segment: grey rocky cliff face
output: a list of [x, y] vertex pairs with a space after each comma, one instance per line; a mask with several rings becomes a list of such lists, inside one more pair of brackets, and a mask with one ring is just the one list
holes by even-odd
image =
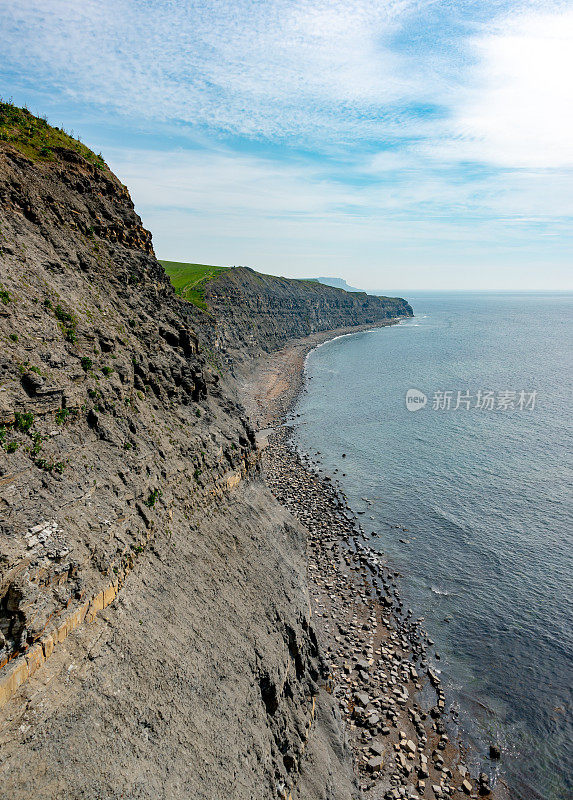
[[[202, 313], [175, 297], [125, 189], [115, 177], [63, 149], [54, 162], [35, 164], [11, 147], [0, 142], [0, 666], [0, 778], [6, 797], [24, 797], [173, 798], [350, 798], [354, 791], [350, 756], [331, 700], [324, 690], [325, 676], [309, 616], [305, 569], [305, 532], [275, 501], [259, 478], [254, 436], [229, 377], [217, 375], [201, 350], [213, 343], [213, 326]], [[19, 687], [19, 664], [29, 679]]]
[[280, 348], [290, 339], [303, 337], [320, 332], [355, 326], [384, 324], [395, 318], [413, 316], [412, 308], [404, 299], [372, 296], [364, 293], [352, 293], [313, 281], [294, 280], [261, 274], [247, 268], [235, 268], [221, 273], [206, 286], [205, 297], [215, 319], [216, 347], [231, 352], [238, 362], [263, 352], [271, 352]]

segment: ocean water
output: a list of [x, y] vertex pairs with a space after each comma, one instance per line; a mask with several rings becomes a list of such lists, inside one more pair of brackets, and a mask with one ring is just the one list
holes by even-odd
[[[447, 697], [458, 712], [461, 734], [472, 746], [471, 766], [481, 766], [508, 785], [519, 800], [562, 800], [573, 797], [573, 624], [573, 516], [572, 501], [573, 295], [557, 294], [408, 294], [417, 317], [391, 327], [344, 337], [322, 344], [307, 357], [307, 389], [297, 404], [296, 434], [300, 449], [315, 456], [320, 468], [337, 479], [354, 509], [367, 511], [360, 518], [366, 531], [378, 534], [369, 542], [401, 572], [401, 593], [434, 641]], [[425, 406], [413, 412], [406, 409], [406, 390], [417, 389], [428, 397]], [[503, 755], [498, 767], [488, 759], [488, 745], [499, 742]], [[509, 391], [514, 407], [502, 407]], [[476, 407], [479, 391], [483, 407]]]

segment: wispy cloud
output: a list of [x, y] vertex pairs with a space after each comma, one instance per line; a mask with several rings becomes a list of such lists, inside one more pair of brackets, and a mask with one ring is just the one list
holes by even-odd
[[[23, 85], [38, 78], [66, 96], [134, 117], [186, 123], [216, 132], [323, 148], [329, 144], [411, 140], [431, 145], [438, 139], [458, 145], [458, 154], [486, 161], [546, 166], [571, 158], [570, 135], [572, 117], [573, 9], [542, 11], [534, 4], [492, 3], [489, 19], [475, 10], [484, 4], [470, 3], [465, 18], [447, 3], [434, 0], [276, 1], [262, 4], [243, 0], [217, 3], [120, 0], [89, 0], [77, 5], [65, 0], [3, 0], [1, 53], [12, 75], [17, 68]], [[433, 23], [432, 34], [438, 41], [421, 38], [416, 25], [425, 16]], [[401, 45], [410, 28], [420, 44], [414, 49]]]
[[[546, 268], [554, 258], [561, 262], [566, 251], [573, 206], [568, 178], [550, 170], [540, 192], [539, 175], [522, 170], [508, 173], [502, 185], [492, 171], [482, 171], [469, 181], [455, 168], [446, 170], [404, 155], [398, 161], [367, 158], [352, 165], [352, 174], [375, 178], [350, 182], [332, 172], [332, 165], [297, 159], [288, 162], [237, 153], [219, 148], [206, 158], [203, 150], [109, 152], [111, 165], [130, 187], [137, 206], [144, 211], [144, 222], [153, 230], [156, 248], [167, 257], [182, 258], [189, 251], [197, 258], [223, 263], [243, 263], [300, 277], [311, 275], [321, 265], [327, 264], [330, 272], [350, 271], [362, 285], [372, 287], [398, 283], [394, 275], [397, 264], [404, 285], [433, 287], [436, 268], [446, 271], [465, 263], [465, 270], [448, 276], [449, 285], [462, 285], [479, 265], [479, 279], [472, 278], [472, 285], [505, 287], [503, 269], [507, 268], [510, 279], [525, 266], [524, 253]], [[546, 272], [539, 276], [539, 286], [547, 276]], [[550, 249], [544, 236], [552, 236]], [[552, 197], [550, 210], [546, 197]]]
[[164, 254], [197, 260], [197, 241], [216, 250], [224, 238], [221, 256], [232, 262], [233, 244], [244, 253], [243, 259], [265, 257], [267, 270], [284, 269], [287, 251], [291, 272], [311, 271], [309, 260], [328, 256], [342, 269], [354, 247], [356, 268], [365, 274], [381, 248], [391, 263], [474, 263], [484, 259], [509, 263], [508, 251], [518, 248], [529, 263], [555, 263], [559, 281], [565, 266], [566, 224], [571, 221], [573, 12], [568, 4], [546, 0], [473, 0], [462, 4], [449, 0], [239, 0], [213, 3], [194, 0], [83, 0], [1, 0], [0, 74], [7, 94], [32, 98], [36, 104], [82, 118], [87, 128], [107, 138], [106, 154], [131, 189]]
[[389, 46], [389, 38], [398, 29], [400, 20], [416, 5], [412, 2], [294, 2], [287, 0], [267, 3], [239, 2], [226, 3], [166, 2], [137, 3], [132, 0], [92, 0], [76, 5], [64, 0], [52, 0], [48, 2], [4, 0], [3, 50], [8, 63], [19, 64], [23, 74], [38, 70], [60, 90], [106, 106], [110, 104], [123, 113], [182, 121], [229, 133], [256, 137], [322, 140], [332, 137], [349, 140], [376, 135], [380, 128], [380, 117], [387, 117], [389, 124], [400, 116], [399, 106], [405, 96], [416, 97], [418, 92], [411, 65]]
[[467, 85], [463, 96], [452, 110], [452, 134], [459, 134], [463, 143], [456, 154], [489, 163], [508, 167], [573, 167], [573, 8], [552, 13], [540, 12], [515, 14], [496, 21], [490, 31], [469, 40], [468, 46], [474, 54], [477, 63], [467, 76]]

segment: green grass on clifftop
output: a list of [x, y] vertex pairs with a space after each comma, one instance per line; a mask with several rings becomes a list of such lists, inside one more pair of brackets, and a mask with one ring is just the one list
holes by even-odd
[[85, 145], [60, 128], [50, 126], [45, 119], [33, 116], [26, 108], [18, 108], [11, 103], [0, 100], [0, 141], [7, 142], [34, 161], [55, 161], [56, 155], [53, 148], [63, 148], [74, 151], [91, 163], [102, 169], [106, 167], [103, 157], [95, 154]]
[[228, 269], [227, 267], [160, 260], [177, 294], [203, 310], [207, 310], [204, 295], [205, 285], [222, 271]]

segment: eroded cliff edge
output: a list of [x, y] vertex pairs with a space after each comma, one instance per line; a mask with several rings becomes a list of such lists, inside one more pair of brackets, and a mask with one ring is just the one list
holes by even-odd
[[313, 281], [292, 279], [261, 274], [251, 269], [238, 267], [220, 273], [205, 286], [205, 298], [214, 316], [213, 338], [217, 348], [230, 355], [230, 361], [236, 364], [247, 364], [259, 356], [280, 349], [290, 340], [328, 331], [352, 327], [384, 324], [394, 319], [414, 315], [411, 307], [403, 298], [371, 296], [363, 292], [349, 292]]
[[[177, 298], [154, 255], [150, 235], [142, 226], [126, 189], [99, 159], [68, 142], [39, 148], [15, 127], [11, 140], [0, 142], [0, 743], [0, 778], [5, 795], [14, 798], [137, 798], [351, 798], [355, 793], [351, 761], [338, 714], [325, 689], [327, 678], [312, 627], [307, 594], [304, 529], [277, 504], [259, 477], [253, 431], [239, 403], [231, 376], [212, 369], [212, 353], [241, 352], [230, 325], [214, 326], [213, 319]], [[26, 115], [27, 131], [46, 124]]]

